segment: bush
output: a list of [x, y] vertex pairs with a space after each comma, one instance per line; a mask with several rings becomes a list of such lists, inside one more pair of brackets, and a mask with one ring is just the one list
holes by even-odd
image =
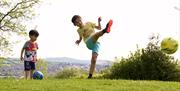
[[44, 74], [44, 78], [48, 78], [47, 77], [48, 71], [47, 73], [48, 69], [48, 65], [47, 61], [46, 61], [43, 59], [38, 59], [36, 66], [36, 70], [40, 71]]
[[61, 79], [74, 78], [84, 78], [85, 71], [79, 68], [65, 68], [61, 71], [59, 72], [55, 75], [55, 78]]
[[125, 79], [144, 80], [161, 80], [168, 81], [166, 80], [173, 81], [180, 81], [180, 68], [178, 64], [178, 60], [175, 60], [173, 57], [166, 54], [161, 51], [159, 46], [158, 45], [159, 41], [157, 36], [157, 39], [152, 39], [148, 45], [147, 48], [143, 49], [139, 49], [137, 46], [137, 51], [134, 52], [136, 53], [131, 53], [129, 57], [127, 58], [122, 58], [118, 61], [116, 61], [110, 69], [110, 73], [109, 74], [105, 74], [104, 76], [112, 79]]

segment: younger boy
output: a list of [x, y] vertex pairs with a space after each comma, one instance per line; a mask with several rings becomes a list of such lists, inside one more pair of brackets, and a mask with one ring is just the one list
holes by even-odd
[[[37, 60], [37, 52], [38, 46], [36, 42], [37, 38], [39, 35], [38, 31], [34, 30], [30, 30], [29, 34], [30, 40], [26, 41], [21, 51], [20, 60], [23, 61], [24, 61], [25, 78], [28, 79], [28, 76], [31, 80], [32, 78], [33, 72], [35, 69], [35, 63]], [[24, 58], [23, 56], [24, 53]]]

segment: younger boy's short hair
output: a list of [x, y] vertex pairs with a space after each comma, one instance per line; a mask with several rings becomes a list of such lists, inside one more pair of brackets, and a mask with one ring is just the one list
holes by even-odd
[[78, 15], [74, 15], [72, 18], [72, 20], [71, 20], [73, 24], [74, 24], [77, 18], [82, 18]]
[[30, 36], [34, 36], [38, 37], [39, 35], [38, 31], [36, 30], [30, 30], [29, 34]]

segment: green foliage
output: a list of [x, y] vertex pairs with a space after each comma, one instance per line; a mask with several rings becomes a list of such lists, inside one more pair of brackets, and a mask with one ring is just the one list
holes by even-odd
[[110, 78], [111, 71], [111, 67], [107, 67], [109, 68], [106, 68], [100, 71], [99, 75], [100, 74], [101, 75], [97, 78], [103, 79]]
[[159, 40], [158, 42], [158, 37], [156, 38], [154, 37], [150, 42], [147, 47], [148, 48], [142, 49], [137, 48], [137, 49], [134, 54], [132, 52], [128, 58], [122, 58], [118, 61], [116, 61], [110, 69], [110, 73], [105, 75], [106, 76], [108, 76], [108, 78], [117, 79], [132, 79], [139, 80], [137, 79], [144, 80], [163, 80], [176, 81], [180, 81], [180, 70], [178, 65], [178, 61], [176, 60], [171, 56], [166, 54], [161, 51], [159, 45], [158, 47]]
[[12, 36], [23, 36], [27, 35], [26, 30], [26, 22], [29, 20], [33, 19], [33, 18], [35, 15], [34, 11], [35, 7], [40, 1], [41, 0], [1, 0], [0, 3], [0, 36], [0, 54], [1, 54], [0, 56], [4, 56], [5, 55], [10, 54], [13, 44], [17, 42], [16, 41], [12, 41]]
[[84, 76], [83, 76], [85, 73], [86, 72], [79, 68], [64, 68], [64, 69], [56, 74], [55, 78], [61, 79], [74, 78], [84, 78]]
[[3, 61], [5, 61], [5, 58], [1, 57], [0, 58], [0, 67], [3, 65]]
[[46, 61], [43, 59], [38, 59], [37, 63], [36, 64], [36, 70], [41, 71], [44, 75], [45, 80], [47, 78], [48, 70], [48, 65], [47, 61]]

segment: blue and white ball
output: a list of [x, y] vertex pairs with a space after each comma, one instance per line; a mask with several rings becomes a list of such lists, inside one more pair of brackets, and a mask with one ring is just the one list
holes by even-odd
[[44, 77], [43, 73], [40, 71], [35, 71], [33, 74], [33, 79], [35, 79], [42, 80]]

